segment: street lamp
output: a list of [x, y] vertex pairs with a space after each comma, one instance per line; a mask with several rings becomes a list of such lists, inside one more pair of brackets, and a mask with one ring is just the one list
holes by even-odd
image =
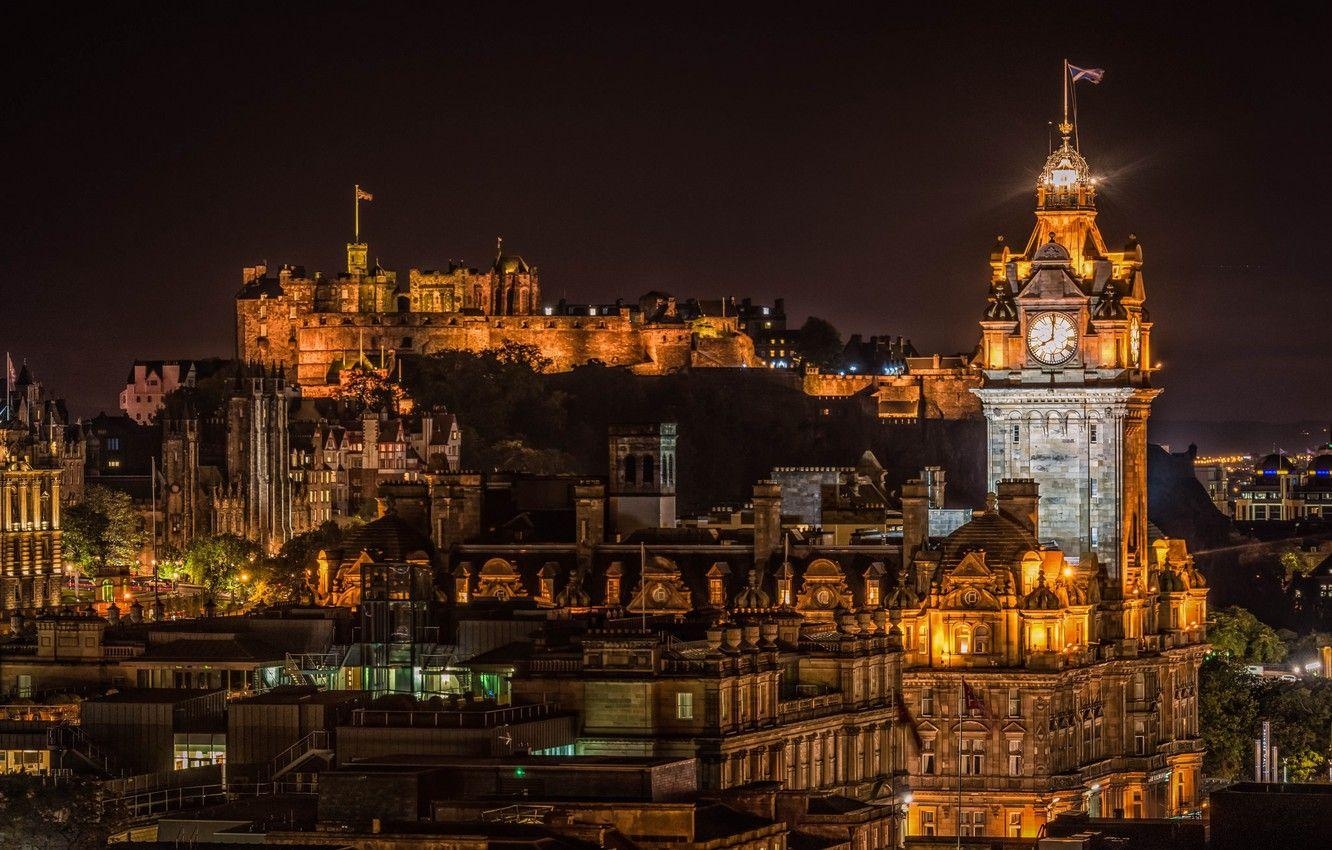
[[893, 813], [897, 822], [896, 835], [896, 847], [904, 848], [907, 835], [907, 828], [910, 805], [913, 799], [912, 793], [908, 790], [904, 790], [899, 795], [893, 807]]

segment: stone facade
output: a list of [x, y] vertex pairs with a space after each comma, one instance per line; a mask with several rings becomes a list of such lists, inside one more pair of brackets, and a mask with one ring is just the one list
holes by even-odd
[[33, 609], [39, 610], [59, 606], [62, 580], [61, 499], [61, 469], [51, 467], [35, 467], [25, 459], [0, 456], [0, 612], [9, 613]]
[[879, 417], [888, 422], [914, 422], [926, 419], [958, 420], [976, 418], [981, 414], [981, 406], [972, 391], [982, 385], [982, 375], [968, 357], [935, 355], [927, 357], [906, 357], [903, 370], [891, 374], [845, 373], [824, 373], [812, 368], [806, 370], [803, 385], [805, 394], [821, 398], [842, 399], [863, 395], [872, 402]]
[[349, 271], [333, 280], [286, 265], [273, 277], [264, 265], [244, 268], [242, 286], [236, 300], [236, 348], [240, 360], [282, 364], [296, 369], [296, 380], [305, 396], [327, 396], [337, 383], [338, 371], [372, 353], [381, 352], [381, 363], [398, 354], [430, 354], [445, 350], [488, 351], [512, 342], [537, 346], [556, 372], [591, 362], [630, 367], [644, 374], [660, 374], [688, 367], [759, 366], [752, 340], [740, 327], [740, 317], [648, 314], [624, 306], [607, 315], [555, 315], [553, 309], [541, 307], [539, 272], [520, 257], [499, 251], [492, 266], [484, 272], [452, 264], [446, 270], [410, 270], [404, 287], [395, 272], [363, 265], [363, 245], [349, 245]]
[[1146, 314], [1141, 245], [1132, 235], [1122, 251], [1108, 251], [1096, 224], [1095, 185], [1085, 161], [1067, 140], [1049, 157], [1038, 183], [1035, 227], [1022, 253], [1013, 253], [1001, 239], [991, 253], [990, 295], [981, 320], [982, 340], [977, 361], [984, 374], [984, 387], [977, 390], [987, 422], [990, 487], [1006, 476], [1032, 478], [1039, 484], [1042, 502], [1039, 538], [1053, 541], [1072, 559], [1094, 558], [1129, 590], [1141, 584], [1147, 541], [1146, 480], [1146, 423], [1152, 401], [1160, 391], [1151, 387], [1151, 324]]
[[611, 526], [616, 535], [624, 537], [641, 528], [673, 527], [676, 519], [676, 447], [678, 431], [677, 422], [638, 425], [615, 425], [610, 430], [608, 467], [611, 472], [609, 486]]

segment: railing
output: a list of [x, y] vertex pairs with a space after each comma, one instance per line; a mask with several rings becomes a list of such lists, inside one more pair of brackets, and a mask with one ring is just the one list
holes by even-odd
[[332, 753], [332, 734], [327, 730], [314, 730], [277, 755], [266, 768], [261, 778], [270, 781], [278, 778], [288, 771], [308, 755]]
[[529, 670], [534, 673], [580, 672], [582, 665], [581, 659], [558, 659], [548, 658], [546, 659], [532, 659], [529, 663]]
[[367, 727], [447, 728], [488, 728], [510, 723], [537, 719], [550, 716], [559, 711], [558, 703], [542, 703], [530, 705], [511, 706], [489, 710], [393, 710], [355, 709], [352, 713], [352, 725]]
[[108, 775], [114, 775], [112, 758], [93, 743], [80, 727], [67, 724], [50, 727], [48, 731], [48, 745], [53, 749], [62, 749], [77, 754], [90, 764]]
[[827, 695], [783, 701], [779, 703], [777, 713], [779, 722], [789, 722], [811, 718], [841, 711], [844, 703], [844, 695], [840, 693], [827, 694]]
[[189, 808], [198, 808], [224, 802], [228, 799], [226, 786], [219, 784], [212, 785], [162, 789], [144, 792], [113, 799], [111, 803], [118, 804], [128, 818], [133, 821], [149, 820], [164, 814]]
[[78, 703], [64, 704], [0, 705], [0, 721], [42, 721], [59, 722], [77, 725], [80, 720], [80, 711]]
[[103, 645], [103, 657], [108, 660], [133, 658], [142, 655], [145, 651], [145, 647], [141, 646], [107, 646]]
[[517, 804], [488, 810], [481, 812], [481, 821], [536, 824], [543, 823], [548, 815], [555, 810], [553, 805], [528, 805]]

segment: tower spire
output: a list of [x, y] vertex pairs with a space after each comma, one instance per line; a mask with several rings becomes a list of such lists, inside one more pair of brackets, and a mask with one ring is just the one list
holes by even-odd
[[1061, 88], [1063, 105], [1061, 122], [1058, 127], [1066, 145], [1074, 128], [1069, 119], [1069, 101], [1070, 75], [1068, 59], [1063, 59], [1061, 71]]

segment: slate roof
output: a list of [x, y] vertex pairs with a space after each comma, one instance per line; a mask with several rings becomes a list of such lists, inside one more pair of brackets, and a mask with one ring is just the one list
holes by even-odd
[[356, 528], [344, 538], [339, 547], [344, 557], [353, 558], [363, 550], [368, 552], [379, 561], [392, 562], [403, 562], [412, 559], [419, 559], [422, 554], [433, 562], [436, 558], [436, 550], [428, 538], [395, 512], [391, 511], [383, 516]]
[[987, 564], [1010, 566], [1016, 564], [1023, 553], [1029, 550], [1039, 550], [1039, 542], [1020, 524], [999, 510], [980, 514], [951, 533], [943, 540], [943, 565], [949, 568], [959, 563], [968, 552], [980, 549], [985, 550]]

